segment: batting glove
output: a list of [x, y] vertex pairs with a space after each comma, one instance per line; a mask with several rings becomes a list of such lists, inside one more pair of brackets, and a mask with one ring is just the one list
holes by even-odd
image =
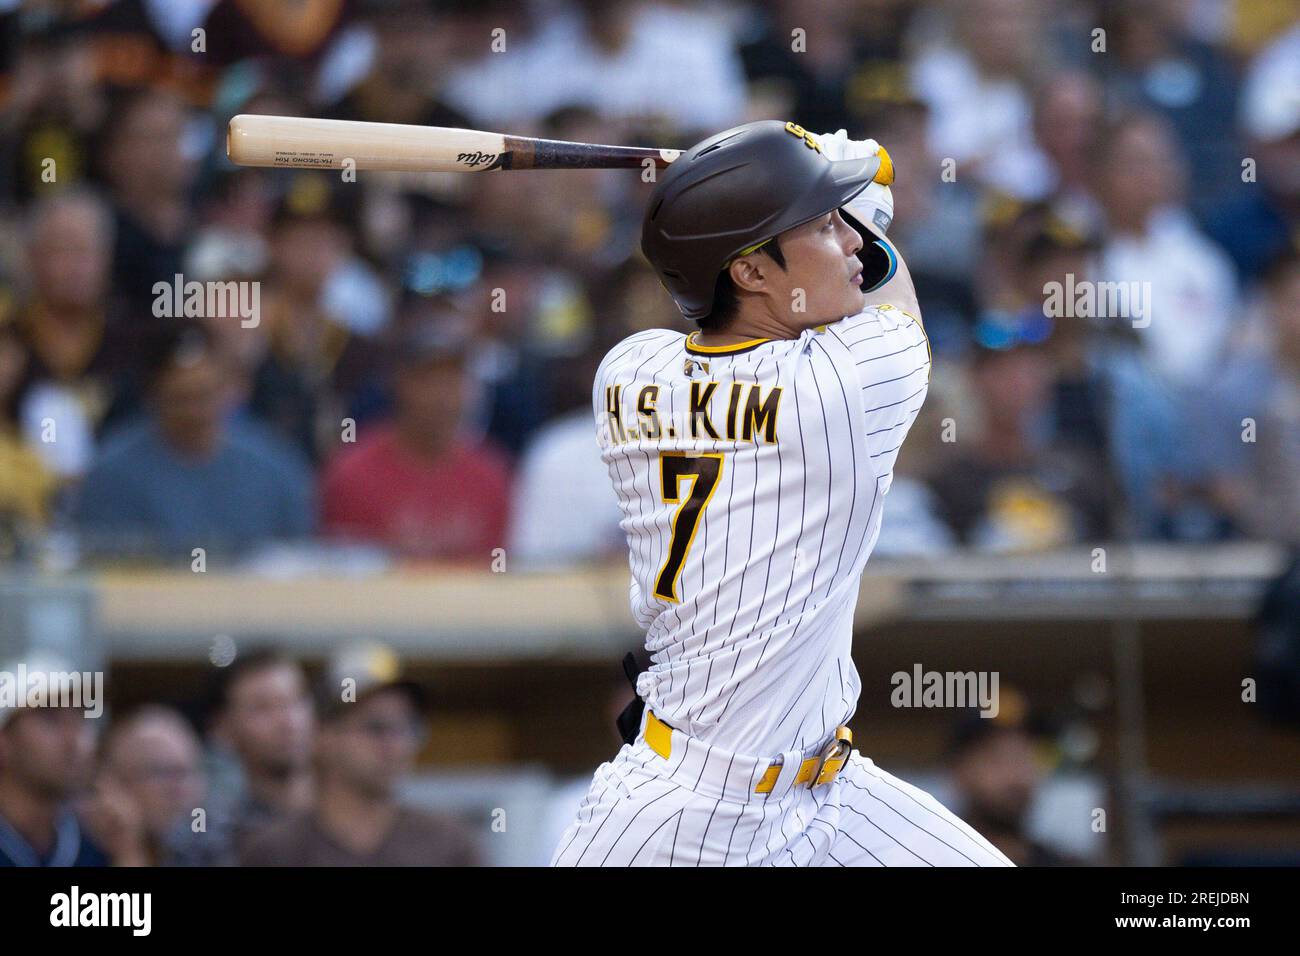
[[890, 185], [894, 180], [894, 166], [888, 152], [873, 139], [851, 140], [844, 128], [833, 133], [817, 136], [825, 155], [832, 160], [865, 158], [875, 156], [880, 157], [880, 167], [873, 181], [845, 207], [859, 222], [872, 227], [883, 237], [892, 222], [894, 205]]

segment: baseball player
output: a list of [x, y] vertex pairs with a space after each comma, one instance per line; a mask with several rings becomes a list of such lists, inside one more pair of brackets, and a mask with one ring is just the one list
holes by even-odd
[[662, 329], [636, 333], [610, 351], [597, 372], [592, 396], [599, 442], [621, 505], [632, 574], [630, 599], [653, 664], [635, 679], [639, 699], [619, 754], [599, 767], [585, 799], [554, 853], [553, 865], [728, 865], [1011, 866], [1009, 859], [932, 797], [880, 769], [853, 748], [849, 728], [861, 685], [849, 652], [860, 577], [877, 538], [896, 456], [927, 394], [931, 358], [908, 271], [884, 236], [892, 216], [892, 161], [874, 141], [811, 135], [794, 124], [766, 120], [722, 132], [698, 144], [672, 163], [653, 190], [643, 223], [642, 248], [683, 314], [700, 326], [688, 336]]

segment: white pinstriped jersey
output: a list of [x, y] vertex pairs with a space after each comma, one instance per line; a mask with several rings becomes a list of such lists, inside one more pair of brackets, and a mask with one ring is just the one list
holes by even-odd
[[757, 340], [737, 346], [703, 350], [681, 333], [656, 329], [631, 336], [609, 352], [596, 375], [592, 397], [600, 445], [620, 502], [630, 553], [632, 611], [646, 633], [653, 666], [639, 679], [638, 690], [659, 718], [686, 734], [733, 753], [772, 754], [818, 746], [853, 714], [861, 684], [850, 656], [852, 623], [862, 571], [879, 533], [884, 499], [900, 447], [926, 396], [930, 370], [929, 342], [915, 317], [883, 305], [787, 340]]

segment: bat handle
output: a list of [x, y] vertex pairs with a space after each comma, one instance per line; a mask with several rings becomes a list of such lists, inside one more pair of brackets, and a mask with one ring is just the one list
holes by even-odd
[[658, 169], [664, 169], [680, 155], [680, 150], [614, 146], [510, 136], [505, 136], [504, 168], [521, 169], [557, 168], [564, 169], [605, 168], [630, 168], [645, 167], [647, 159]]

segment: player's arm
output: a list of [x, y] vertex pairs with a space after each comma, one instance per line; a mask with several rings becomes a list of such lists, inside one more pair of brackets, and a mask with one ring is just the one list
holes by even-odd
[[845, 130], [819, 136], [825, 155], [834, 160], [878, 156], [882, 162], [876, 179], [846, 205], [845, 210], [864, 230], [864, 247], [860, 254], [864, 267], [865, 306], [891, 305], [921, 322], [919, 305], [910, 273], [900, 253], [885, 236], [893, 220], [893, 199], [890, 187], [894, 178], [893, 162], [887, 151], [873, 139], [851, 140]]

